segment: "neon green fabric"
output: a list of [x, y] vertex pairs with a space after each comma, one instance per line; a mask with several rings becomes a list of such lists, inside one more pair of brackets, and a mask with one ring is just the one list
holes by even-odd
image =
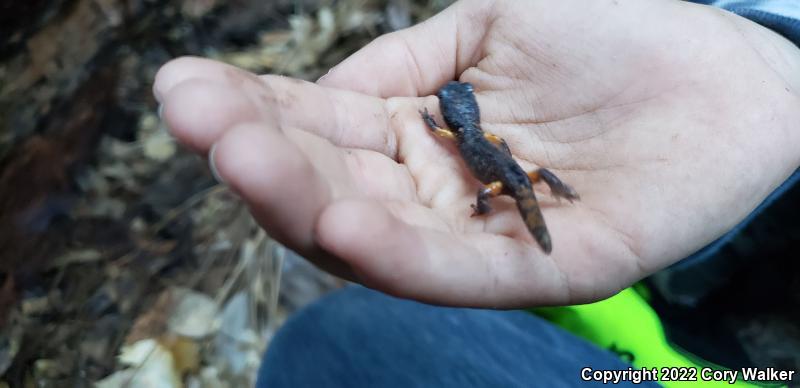
[[[631, 362], [635, 368], [656, 368], [659, 372], [659, 383], [665, 387], [758, 387], [750, 382], [738, 381], [732, 385], [724, 381], [710, 381], [712, 371], [722, 371], [726, 368], [712, 364], [681, 351], [668, 341], [659, 317], [642, 296], [631, 287], [608, 299], [590, 304], [560, 307], [536, 308], [533, 312], [571, 332], [590, 341], [603, 348], [631, 356]], [[664, 381], [665, 374], [682, 367], [695, 368], [694, 381]], [[710, 368], [703, 373], [703, 368]], [[775, 387], [782, 385], [769, 385]]]

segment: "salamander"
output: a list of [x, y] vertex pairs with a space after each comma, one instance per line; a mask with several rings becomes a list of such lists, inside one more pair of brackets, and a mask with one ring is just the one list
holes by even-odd
[[476, 203], [471, 206], [473, 210], [472, 216], [484, 215], [492, 211], [488, 199], [500, 195], [509, 195], [515, 199], [519, 211], [528, 230], [545, 253], [549, 254], [552, 250], [552, 242], [536, 197], [531, 184], [542, 181], [550, 187], [553, 196], [567, 199], [571, 202], [579, 199], [578, 194], [549, 170], [541, 167], [527, 174], [514, 159], [507, 143], [499, 136], [483, 131], [480, 125], [480, 112], [471, 83], [451, 81], [437, 92], [440, 109], [447, 127], [440, 127], [427, 109], [420, 111], [422, 118], [435, 135], [455, 141], [462, 157], [471, 172], [484, 186], [478, 190]]

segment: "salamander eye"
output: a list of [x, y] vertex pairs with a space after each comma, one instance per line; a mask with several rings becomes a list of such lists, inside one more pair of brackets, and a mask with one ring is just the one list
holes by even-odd
[[473, 86], [471, 84], [467, 83], [466, 86], [466, 90], [469, 92], [474, 92]]

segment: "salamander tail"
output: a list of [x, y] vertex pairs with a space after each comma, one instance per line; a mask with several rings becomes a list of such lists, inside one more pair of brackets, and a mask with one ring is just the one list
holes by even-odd
[[528, 230], [546, 254], [550, 254], [552, 247], [552, 242], [537, 200], [535, 195], [531, 187], [522, 187], [516, 191], [515, 196], [518, 209]]

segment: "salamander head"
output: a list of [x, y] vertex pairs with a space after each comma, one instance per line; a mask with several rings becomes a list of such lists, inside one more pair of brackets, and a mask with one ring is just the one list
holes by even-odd
[[474, 95], [474, 90], [471, 84], [466, 82], [462, 83], [454, 81], [451, 81], [441, 88], [437, 94], [442, 114], [449, 128], [453, 130], [461, 130], [467, 128], [477, 128], [480, 120], [479, 108]]

